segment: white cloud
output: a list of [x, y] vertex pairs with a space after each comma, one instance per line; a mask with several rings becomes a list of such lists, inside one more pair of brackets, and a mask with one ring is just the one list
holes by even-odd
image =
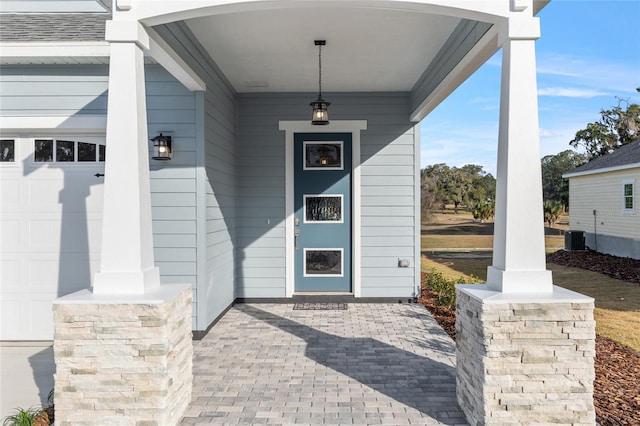
[[613, 94], [602, 91], [590, 89], [584, 89], [561, 87], [549, 87], [545, 88], [538, 89], [538, 95], [541, 96], [567, 97], [574, 98], [591, 98], [599, 96], [605, 96]]
[[629, 62], [629, 60], [614, 61], [599, 57], [578, 56], [571, 54], [542, 53], [539, 58], [537, 69], [539, 80], [544, 81], [564, 82], [574, 86], [584, 87], [580, 91], [599, 93], [591, 96], [596, 96], [612, 94], [620, 96], [634, 92], [638, 84], [638, 62]]

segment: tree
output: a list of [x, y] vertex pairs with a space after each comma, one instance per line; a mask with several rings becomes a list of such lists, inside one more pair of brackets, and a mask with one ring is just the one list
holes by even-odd
[[562, 175], [572, 170], [586, 162], [586, 155], [569, 150], [566, 150], [554, 155], [548, 155], [542, 158], [541, 162], [543, 197], [544, 201], [553, 201], [561, 203], [565, 210], [569, 205], [569, 187], [568, 180], [562, 178]]
[[[576, 132], [574, 139], [570, 141], [570, 145], [575, 149], [582, 147], [585, 149], [589, 160], [608, 154], [616, 149], [633, 141], [640, 137], [640, 105], [634, 103], [630, 104], [625, 100], [618, 98], [618, 105], [608, 110], [600, 110], [601, 120], [593, 123], [588, 123], [585, 129], [582, 129]], [[622, 108], [624, 104], [627, 108]]]
[[439, 184], [440, 176], [449, 172], [449, 167], [443, 163], [426, 166], [421, 172], [421, 193], [422, 215], [425, 220], [438, 205], [443, 208], [447, 201], [443, 190]]
[[467, 201], [468, 199], [469, 192], [472, 188], [473, 181], [471, 176], [468, 171], [460, 168], [452, 167], [449, 171], [443, 175], [443, 180], [439, 183], [444, 186], [446, 196], [449, 202], [454, 204], [454, 210], [455, 214], [458, 214], [459, 207]]
[[422, 200], [422, 215], [426, 218], [437, 205], [443, 206], [449, 203], [454, 205], [455, 213], [462, 206], [470, 207], [482, 202], [492, 202], [495, 198], [495, 178], [483, 171], [482, 166], [469, 164], [462, 167], [450, 167], [445, 164], [441, 163], [425, 167], [421, 172]]
[[475, 204], [472, 210], [472, 214], [474, 219], [479, 220], [483, 222], [492, 218], [495, 216], [495, 201], [483, 201]]
[[489, 173], [487, 173], [478, 178], [474, 180], [474, 190], [472, 195], [473, 199], [476, 203], [485, 201], [490, 202], [495, 202], [496, 194], [496, 179]]
[[421, 211], [422, 221], [428, 221], [432, 213], [436, 208], [437, 206], [442, 204], [442, 201], [439, 199], [437, 189], [437, 177], [434, 175], [427, 174], [424, 169], [421, 174]]
[[552, 228], [564, 211], [564, 207], [560, 202], [554, 201], [546, 201], [544, 204], [544, 217], [546, 222], [548, 222], [550, 227]]

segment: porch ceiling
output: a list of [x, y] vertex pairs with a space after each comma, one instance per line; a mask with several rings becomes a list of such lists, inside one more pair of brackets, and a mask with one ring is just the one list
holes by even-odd
[[427, 68], [460, 22], [459, 18], [421, 13], [358, 8], [337, 7], [266, 10], [224, 14], [190, 19], [186, 23], [238, 92], [315, 92], [318, 87], [318, 50], [312, 41], [325, 38], [327, 45], [322, 48], [322, 92], [410, 91]]

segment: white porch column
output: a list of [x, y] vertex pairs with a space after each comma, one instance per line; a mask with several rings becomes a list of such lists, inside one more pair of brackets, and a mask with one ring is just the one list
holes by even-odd
[[534, 43], [539, 36], [539, 20], [531, 16], [530, 7], [528, 16], [510, 18], [503, 28], [499, 40], [502, 47], [501, 101], [497, 171], [497, 188], [494, 238], [493, 263], [488, 269], [487, 283], [490, 289], [506, 293], [548, 293], [553, 291], [551, 272], [546, 270], [543, 208], [539, 141], [535, 49]]
[[539, 21], [532, 16], [532, 0], [511, 0], [512, 13], [501, 29], [500, 39], [503, 55], [500, 124], [498, 155], [496, 213], [493, 265], [488, 267], [487, 285], [458, 285], [456, 315], [457, 400], [471, 425], [553, 423], [581, 425], [593, 425], [595, 421], [593, 394], [595, 343], [594, 299], [552, 285], [551, 272], [546, 270], [541, 175], [540, 165], [534, 42], [539, 36]]
[[151, 214], [147, 124], [146, 110], [143, 49], [149, 49], [149, 38], [143, 27], [136, 21], [108, 21], [107, 25], [106, 38], [111, 47], [109, 79], [107, 131], [106, 135], [107, 157], [105, 168], [104, 203], [101, 262], [100, 272], [96, 274], [93, 287], [94, 294], [141, 294], [150, 292], [157, 288], [160, 282], [158, 268], [154, 266]]
[[54, 337], [56, 424], [75, 425], [93, 423], [117, 425], [177, 425], [191, 400], [193, 347], [191, 341], [192, 290], [190, 284], [160, 285], [158, 268], [154, 267], [151, 214], [148, 147], [143, 52], [149, 46], [149, 39], [143, 27], [137, 21], [109, 21], [106, 38], [111, 44], [107, 130], [107, 157], [105, 167], [104, 203], [101, 268], [94, 280], [93, 292], [85, 290], [61, 297], [54, 302]]

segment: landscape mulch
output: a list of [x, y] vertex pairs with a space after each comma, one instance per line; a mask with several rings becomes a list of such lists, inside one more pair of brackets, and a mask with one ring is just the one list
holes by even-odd
[[[602, 426], [640, 426], [640, 353], [628, 347], [601, 336], [596, 336], [595, 380], [594, 385], [594, 401], [597, 422]], [[640, 261], [627, 258], [620, 258], [588, 251], [580, 252], [575, 251], [569, 252], [561, 251], [548, 255], [547, 260], [557, 264], [585, 269], [605, 274], [612, 277], [626, 281], [640, 283]], [[424, 288], [419, 301], [429, 310], [443, 329], [455, 340], [455, 311], [435, 304], [435, 294]]]
[[559, 265], [579, 268], [600, 273], [619, 280], [640, 284], [640, 260], [609, 255], [587, 250], [583, 251], [569, 251], [561, 250], [547, 255], [547, 262], [553, 263]]

